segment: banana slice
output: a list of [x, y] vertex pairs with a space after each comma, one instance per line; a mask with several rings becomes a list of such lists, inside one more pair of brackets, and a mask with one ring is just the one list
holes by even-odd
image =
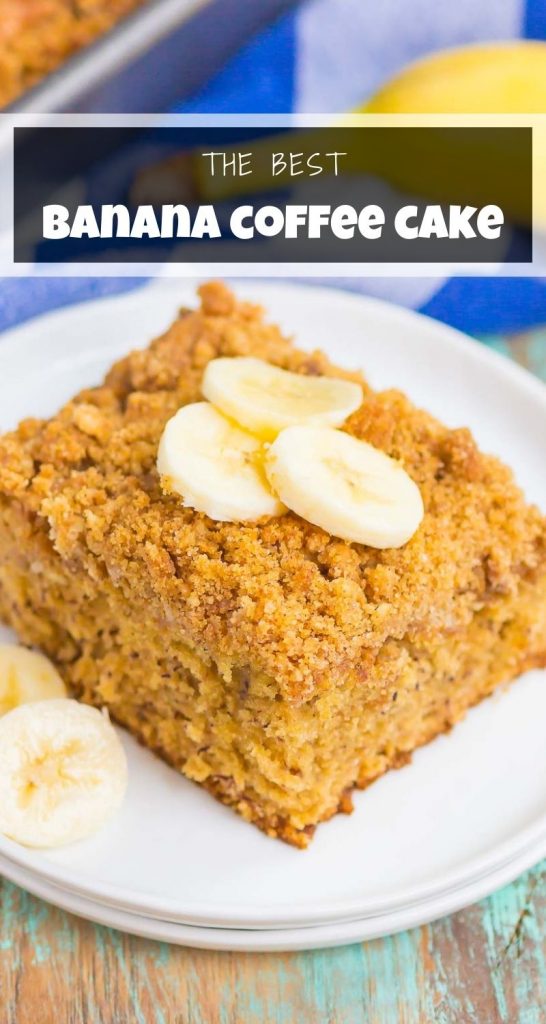
[[0, 719], [0, 832], [26, 846], [39, 847], [54, 847], [78, 840], [97, 830], [121, 804], [127, 786], [127, 765], [123, 748], [106, 714], [72, 700], [45, 700], [17, 707]]
[[378, 548], [400, 547], [408, 541], [421, 522], [424, 512], [420, 490], [400, 465], [380, 450], [341, 431], [311, 426], [294, 426], [283, 431], [271, 446], [266, 457], [266, 472], [271, 485], [286, 506], [308, 521], [337, 537]]
[[361, 386], [352, 382], [324, 376], [308, 376], [290, 372], [251, 357], [217, 358], [209, 362], [205, 371], [202, 384], [203, 395], [222, 412], [262, 439], [273, 440], [281, 430], [294, 424], [313, 423], [318, 425], [339, 426], [362, 404], [363, 394]]
[[15, 644], [0, 644], [0, 717], [21, 704], [53, 698], [66, 697], [67, 693], [65, 686], [59, 674], [51, 662], [44, 655]]
[[263, 446], [260, 441], [241, 429], [205, 401], [182, 407], [167, 423], [159, 445], [157, 465], [164, 489], [168, 492], [174, 491], [183, 497], [184, 505], [206, 514], [213, 520], [232, 522], [256, 520], [264, 516], [278, 516], [286, 510], [271, 492], [263, 467]]

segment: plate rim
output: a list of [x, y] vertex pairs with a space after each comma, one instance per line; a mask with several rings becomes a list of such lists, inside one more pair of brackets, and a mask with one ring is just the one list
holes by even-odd
[[[439, 880], [435, 885], [416, 887], [403, 901], [399, 897], [375, 902], [367, 901], [365, 910], [354, 907], [355, 900], [346, 901], [347, 906], [341, 913], [332, 910], [324, 914], [315, 905], [312, 913], [306, 912], [288, 916], [281, 921], [270, 916], [270, 908], [256, 908], [252, 917], [239, 918], [226, 916], [226, 911], [215, 908], [215, 913], [184, 912], [180, 915], [174, 914], [168, 901], [152, 897], [135, 901], [130, 894], [139, 896], [139, 892], [107, 884], [94, 885], [80, 882], [76, 872], [64, 870], [45, 858], [38, 864], [32, 861], [32, 852], [0, 834], [0, 858], [60, 889], [126, 912], [185, 926], [255, 931], [313, 927], [358, 920], [372, 920], [377, 917], [421, 905], [425, 901], [436, 899], [486, 879], [506, 868], [532, 848], [541, 850], [538, 860], [546, 856], [546, 815], [527, 829], [517, 833], [517, 843], [511, 838], [493, 849], [503, 852], [476, 871], [462, 870], [451, 875], [448, 883]], [[278, 910], [283, 911], [289, 904], [278, 904]], [[21, 853], [30, 853], [28, 860]]]
[[[328, 301], [354, 306], [360, 313], [371, 308], [388, 318], [395, 328], [398, 321], [403, 326], [409, 319], [438, 335], [438, 342], [465, 351], [470, 359], [502, 376], [520, 390], [522, 389], [546, 410], [546, 386], [528, 371], [454, 328], [432, 318], [378, 298], [358, 294], [322, 284], [233, 278], [228, 281], [236, 289], [243, 287], [247, 294], [264, 292], [270, 296], [262, 301], [280, 300], [287, 289], [294, 295], [312, 294]], [[429, 885], [415, 886], [401, 903], [400, 896], [374, 902], [367, 899], [365, 912], [354, 898], [294, 909], [294, 904], [278, 904], [272, 913], [271, 906], [256, 907], [240, 916], [234, 915], [234, 906], [229, 907], [228, 919], [239, 922], [234, 927], [251, 928], [297, 926], [306, 926], [310, 923], [347, 920], [389, 911], [396, 906], [406, 905], [445, 891], [445, 880]], [[66, 885], [85, 896], [91, 893], [114, 905], [141, 909], [161, 916], [169, 912], [169, 902], [145, 893], [103, 883], [98, 886], [81, 878], [79, 874], [42, 857], [40, 868], [35, 862], [39, 855], [0, 836], [0, 854], [56, 884]], [[157, 279], [145, 285], [120, 294], [89, 298], [42, 314], [0, 334], [0, 367], [23, 333], [30, 336], [43, 321], [69, 320], [79, 315], [82, 306], [99, 310], [114, 306], [122, 308], [127, 302], [142, 304], [152, 289], [178, 294], [178, 304], [188, 295], [193, 295], [197, 280]], [[546, 824], [546, 813], [530, 824], [449, 876], [449, 889], [462, 885], [465, 879], [481, 877], [501, 863], [505, 863], [541, 834]], [[213, 920], [226, 920], [226, 906], [202, 902], [196, 906], [186, 903], [187, 908], [176, 920], [206, 926]], [[471, 870], [474, 861], [483, 865]]]
[[456, 890], [442, 901], [440, 897], [425, 900], [418, 905], [369, 918], [329, 922], [313, 926], [270, 929], [245, 929], [199, 926], [167, 921], [113, 907], [40, 880], [13, 864], [5, 874], [5, 861], [0, 854], [0, 875], [38, 897], [65, 911], [110, 928], [158, 941], [164, 941], [193, 948], [240, 952], [286, 952], [325, 948], [382, 938], [413, 928], [422, 926], [462, 910], [515, 881], [520, 875], [536, 866], [546, 854], [546, 835], [541, 845], [531, 847], [503, 868]]

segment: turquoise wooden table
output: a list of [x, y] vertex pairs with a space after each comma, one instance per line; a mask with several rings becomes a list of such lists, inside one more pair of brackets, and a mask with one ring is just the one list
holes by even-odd
[[[55, 909], [0, 879], [0, 1024], [546, 1024], [546, 860], [510, 886], [465, 911], [427, 926], [377, 941], [330, 950], [293, 954], [232, 954], [196, 951], [135, 938], [85, 922]], [[483, 340], [533, 369], [546, 380], [546, 329], [528, 335]]]

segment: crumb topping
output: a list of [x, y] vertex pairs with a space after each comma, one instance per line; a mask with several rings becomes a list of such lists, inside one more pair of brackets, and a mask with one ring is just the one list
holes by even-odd
[[146, 0], [0, 0], [0, 106], [4, 106], [39, 81], [77, 51], [110, 29], [122, 18], [142, 4]]
[[[237, 300], [225, 286], [213, 282], [200, 288], [201, 308], [182, 311], [172, 327], [143, 351], [135, 351], [112, 367], [101, 386], [83, 391], [49, 421], [26, 420], [0, 440], [0, 502], [17, 501], [32, 530], [41, 531], [70, 565], [97, 578], [106, 575], [131, 599], [148, 602], [151, 613], [226, 669], [249, 666], [272, 677], [284, 696], [299, 703], [348, 672], [365, 679], [370, 654], [389, 638], [409, 640], [466, 627], [472, 616], [496, 596], [515, 592], [522, 578], [530, 578], [546, 565], [545, 521], [537, 509], [527, 506], [510, 470], [493, 457], [480, 453], [468, 429], [449, 430], [397, 391], [373, 392], [360, 375], [338, 370], [321, 352], [301, 352], [264, 320], [260, 308]], [[332, 375], [358, 381], [364, 387], [364, 402], [343, 428], [398, 459], [421, 489], [426, 511], [422, 525], [405, 547], [381, 551], [332, 537], [293, 514], [252, 523], [219, 523], [182, 506], [178, 497], [162, 494], [156, 469], [157, 447], [166, 422], [182, 404], [198, 400], [203, 370], [212, 357], [252, 355], [298, 373]]]

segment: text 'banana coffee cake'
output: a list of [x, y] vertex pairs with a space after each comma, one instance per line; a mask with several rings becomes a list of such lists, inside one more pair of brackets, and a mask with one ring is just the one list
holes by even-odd
[[413, 750], [449, 728], [498, 685], [546, 661], [546, 550], [544, 517], [526, 503], [508, 468], [478, 450], [468, 429], [448, 429], [396, 391], [374, 392], [360, 375], [338, 369], [321, 352], [300, 352], [251, 305], [237, 300], [222, 284], [203, 285], [199, 310], [184, 309], [166, 334], [115, 364], [100, 387], [83, 391], [49, 421], [27, 420], [0, 440], [0, 616], [24, 641], [50, 655], [72, 692], [82, 700], [102, 707], [153, 751], [269, 834], [305, 848], [319, 822], [351, 807], [351, 790], [406, 762]]

